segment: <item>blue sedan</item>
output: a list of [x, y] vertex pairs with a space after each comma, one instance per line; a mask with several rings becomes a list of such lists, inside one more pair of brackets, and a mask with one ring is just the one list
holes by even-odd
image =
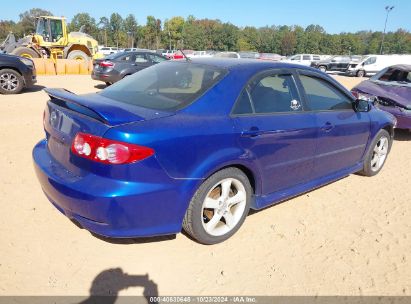
[[44, 112], [45, 138], [34, 147], [33, 154], [36, 173], [46, 196], [57, 209], [83, 227], [99, 235], [118, 238], [172, 234], [180, 232], [182, 228], [195, 239], [204, 244], [214, 244], [228, 239], [240, 228], [250, 209], [260, 209], [357, 172], [370, 176], [377, 174], [383, 166], [391, 147], [395, 118], [364, 100], [356, 100], [353, 95], [332, 78], [316, 70], [298, 65], [256, 61], [211, 58], [164, 62], [130, 76], [98, 93], [77, 95], [63, 89], [46, 89], [50, 97]]

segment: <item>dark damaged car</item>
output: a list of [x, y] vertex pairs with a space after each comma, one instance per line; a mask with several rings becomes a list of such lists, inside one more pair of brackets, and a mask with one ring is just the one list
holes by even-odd
[[407, 129], [411, 130], [411, 65], [393, 65], [382, 70], [374, 76], [369, 79], [362, 82], [352, 89], [352, 93], [358, 97], [366, 98], [374, 101], [379, 108], [392, 114], [397, 118], [397, 128], [402, 129]]

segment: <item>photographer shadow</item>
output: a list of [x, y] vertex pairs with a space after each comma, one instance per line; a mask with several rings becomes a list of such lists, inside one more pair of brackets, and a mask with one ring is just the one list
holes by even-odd
[[95, 277], [90, 288], [90, 296], [77, 304], [115, 304], [119, 296], [119, 292], [130, 287], [144, 287], [143, 296], [146, 301], [136, 301], [136, 297], [130, 296], [129, 299], [133, 303], [156, 303], [151, 301], [150, 302], [150, 297], [158, 297], [158, 287], [153, 281], [149, 279], [149, 275], [130, 275], [123, 272], [121, 268], [111, 268], [113, 269], [104, 270]]

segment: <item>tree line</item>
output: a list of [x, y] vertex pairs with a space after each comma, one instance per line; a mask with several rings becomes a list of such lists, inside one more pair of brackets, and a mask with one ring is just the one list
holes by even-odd
[[[217, 19], [196, 19], [193, 15], [185, 18], [178, 16], [163, 21], [153, 16], [148, 16], [143, 24], [139, 24], [133, 13], [123, 17], [117, 13], [113, 13], [108, 17], [101, 17], [97, 20], [86, 13], [77, 13], [68, 24], [69, 31], [78, 31], [83, 25], [86, 32], [95, 38], [101, 45], [122, 47], [135, 47], [153, 49], [179, 49], [209, 50], [226, 51], [253, 51], [289, 55], [299, 53], [330, 54], [378, 54], [380, 50], [383, 32], [379, 31], [360, 31], [353, 33], [328, 34], [320, 25], [310, 25], [305, 28], [298, 25], [286, 26], [272, 25], [258, 28], [251, 26], [240, 27]], [[5, 20], [0, 20], [0, 38], [4, 39], [10, 31], [20, 38], [35, 31], [35, 17], [45, 15], [54, 15], [50, 11], [34, 8], [19, 15], [19, 21]], [[411, 33], [403, 28], [396, 31], [386, 33], [383, 48], [385, 54], [393, 53], [398, 54], [411, 53]]]

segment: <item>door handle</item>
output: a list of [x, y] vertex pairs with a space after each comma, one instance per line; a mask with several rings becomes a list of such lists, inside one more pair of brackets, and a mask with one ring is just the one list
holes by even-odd
[[252, 127], [248, 130], [244, 131], [242, 131], [241, 136], [244, 137], [256, 137], [261, 135], [263, 133], [256, 127]]
[[330, 132], [335, 126], [330, 122], [326, 122], [324, 126], [320, 129], [326, 132]]

